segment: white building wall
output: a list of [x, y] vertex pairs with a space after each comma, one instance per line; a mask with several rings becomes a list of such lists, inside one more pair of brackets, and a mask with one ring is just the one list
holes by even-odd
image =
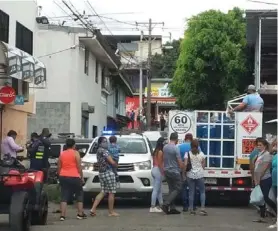
[[[9, 44], [13, 46], [15, 46], [16, 36], [16, 21], [17, 21], [33, 32], [33, 40], [36, 41], [35, 34], [36, 36], [37, 25], [36, 21], [37, 11], [37, 5], [35, 1], [11, 1], [5, 0], [7, 1], [0, 1], [0, 9], [9, 15], [10, 19], [9, 38]], [[35, 48], [34, 50], [34, 56], [36, 55]]]
[[125, 103], [126, 93], [122, 90], [124, 89], [118, 88], [119, 92], [118, 99], [118, 108], [115, 107], [116, 99], [115, 90], [112, 90], [112, 94], [110, 94], [107, 98], [107, 115], [111, 116], [112, 117], [116, 117], [116, 114], [123, 115], [124, 117], [125, 113]]
[[[140, 54], [140, 49], [142, 49], [142, 61], [147, 61], [148, 55], [148, 41], [144, 41], [146, 40], [142, 41], [142, 44], [140, 44], [140, 41], [135, 41], [131, 43], [137, 43], [138, 45], [138, 51], [134, 52], [134, 54], [130, 55], [125, 54], [125, 52], [122, 52], [121, 57], [122, 55], [121, 61], [123, 64], [132, 63], [137, 63], [140, 61], [140, 57], [141, 53]], [[157, 53], [158, 54], [162, 54], [162, 40], [153, 40], [152, 43], [151, 50], [153, 55]], [[132, 61], [131, 57], [135, 57], [134, 58]]]
[[[99, 63], [98, 83], [95, 82], [95, 74], [96, 58], [91, 52], [89, 59], [89, 73], [87, 76], [84, 72], [84, 64], [85, 54], [84, 49], [77, 46], [79, 43], [78, 37], [82, 34], [77, 34], [54, 30], [40, 30], [38, 34], [39, 43], [37, 46], [39, 56], [43, 56], [40, 58], [46, 66], [47, 70], [47, 88], [43, 89], [37, 90], [37, 102], [71, 102], [70, 111], [71, 120], [70, 123], [70, 131], [77, 134], [81, 134], [81, 119], [82, 121], [81, 107], [82, 103], [87, 103], [91, 106], [95, 107], [95, 114], [89, 114], [89, 137], [92, 137], [92, 126], [94, 125], [98, 126], [98, 135], [104, 126], [106, 126], [106, 105], [104, 111], [104, 106], [101, 102], [101, 71], [102, 67]], [[45, 56], [47, 54], [58, 52], [60, 53]], [[68, 49], [73, 46], [77, 47], [74, 49]], [[66, 49], [70, 50], [62, 51]]]

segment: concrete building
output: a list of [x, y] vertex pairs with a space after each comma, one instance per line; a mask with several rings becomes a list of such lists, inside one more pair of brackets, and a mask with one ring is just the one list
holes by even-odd
[[[0, 73], [1, 99], [4, 97], [9, 98], [6, 104], [2, 99], [0, 105], [0, 116], [1, 138], [5, 136], [10, 129], [14, 130], [18, 133], [17, 142], [22, 145], [26, 143], [27, 135], [27, 121], [28, 115], [34, 113], [34, 104], [35, 100], [34, 95], [34, 89], [40, 85], [40, 87], [44, 84], [46, 77], [46, 73], [44, 65], [37, 59], [32, 56], [36, 54], [35, 44], [37, 40], [36, 31], [37, 33], [37, 25], [36, 21], [37, 13], [37, 6], [35, 1], [0, 1]], [[3, 89], [9, 89], [7, 93], [3, 94]]]
[[[247, 28], [247, 38], [248, 46], [253, 50], [254, 58], [254, 83], [265, 102], [263, 118], [263, 122], [268, 121], [273, 119], [277, 119], [277, 92], [278, 88], [277, 79], [277, 10], [246, 10]], [[268, 133], [277, 134], [277, 124], [264, 124], [263, 129], [264, 134]]]
[[116, 56], [100, 32], [96, 30], [94, 34], [82, 28], [77, 28], [52, 25], [40, 25], [38, 33], [39, 42], [36, 44], [40, 59], [44, 62], [48, 71], [47, 88], [36, 91], [36, 115], [29, 118], [28, 124], [29, 128], [29, 132], [41, 130], [44, 127], [49, 127], [52, 133], [65, 133], [70, 132], [90, 138], [101, 134], [101, 131], [108, 126], [115, 128], [116, 119], [125, 116], [125, 97], [132, 94], [132, 89], [125, 77], [119, 70], [121, 63], [120, 59]]
[[[112, 49], [114, 49], [120, 57], [126, 74], [131, 84], [135, 91], [133, 95], [139, 95], [139, 75], [140, 71], [139, 66], [140, 62], [146, 64], [148, 56], [148, 36], [142, 36], [142, 42], [140, 35], [105, 35]], [[152, 55], [156, 54], [154, 53], [161, 54], [162, 52], [162, 35], [152, 35]], [[144, 64], [143, 77], [143, 90], [146, 86], [146, 66]]]

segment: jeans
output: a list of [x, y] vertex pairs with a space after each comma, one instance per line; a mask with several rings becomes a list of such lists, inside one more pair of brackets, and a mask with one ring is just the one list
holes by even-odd
[[154, 166], [151, 172], [153, 179], [154, 179], [153, 188], [151, 199], [151, 205], [152, 207], [156, 206], [156, 204], [157, 200], [158, 200], [160, 207], [163, 203], [162, 190], [162, 175], [159, 168]]
[[175, 205], [174, 203], [177, 196], [179, 195], [182, 188], [182, 178], [180, 173], [165, 171], [165, 179], [168, 185], [169, 189], [169, 193], [166, 199], [165, 204], [166, 206], [170, 206], [170, 209], [175, 209]]
[[[272, 186], [272, 178], [270, 177], [266, 179], [260, 181], [260, 186], [264, 197], [265, 203], [269, 205], [274, 211], [277, 215], [277, 208], [275, 203], [271, 200], [270, 200], [268, 196], [271, 188]], [[265, 218], [266, 214], [266, 206], [264, 205], [265, 206], [260, 206], [260, 216], [263, 218]]]
[[204, 208], [205, 206], [206, 199], [205, 190], [205, 185], [204, 178], [197, 179], [187, 178], [187, 180], [189, 188], [189, 209], [192, 210], [194, 209], [194, 202], [196, 194], [196, 187], [200, 188], [199, 189], [200, 195], [201, 208]]
[[[188, 183], [186, 179], [183, 184], [182, 193], [182, 198], [183, 208], [188, 209], [189, 205], [189, 194]], [[194, 202], [194, 209], [196, 209], [197, 205], [197, 189], [195, 189]]]

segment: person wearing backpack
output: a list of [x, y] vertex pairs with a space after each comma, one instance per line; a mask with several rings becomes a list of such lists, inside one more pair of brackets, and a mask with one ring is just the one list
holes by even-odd
[[200, 213], [202, 215], [207, 215], [207, 213], [205, 209], [205, 203], [206, 199], [205, 190], [204, 171], [205, 165], [205, 156], [203, 152], [199, 151], [199, 143], [197, 139], [193, 139], [191, 143], [191, 149], [190, 151], [185, 153], [184, 160], [184, 168], [186, 172], [186, 178], [188, 183], [189, 189], [189, 210], [191, 215], [195, 215], [197, 211], [194, 211], [194, 200], [196, 187], [200, 188], [199, 189], [200, 195], [201, 208]]

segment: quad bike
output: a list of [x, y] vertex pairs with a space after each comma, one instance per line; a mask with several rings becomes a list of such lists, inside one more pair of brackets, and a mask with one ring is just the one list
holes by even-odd
[[44, 178], [44, 174], [42, 171], [38, 171], [27, 169], [15, 158], [10, 157], [0, 161], [0, 214], [9, 214], [9, 223], [12, 231], [29, 231], [31, 225], [46, 225], [48, 213], [48, 199], [47, 195], [43, 190]]

